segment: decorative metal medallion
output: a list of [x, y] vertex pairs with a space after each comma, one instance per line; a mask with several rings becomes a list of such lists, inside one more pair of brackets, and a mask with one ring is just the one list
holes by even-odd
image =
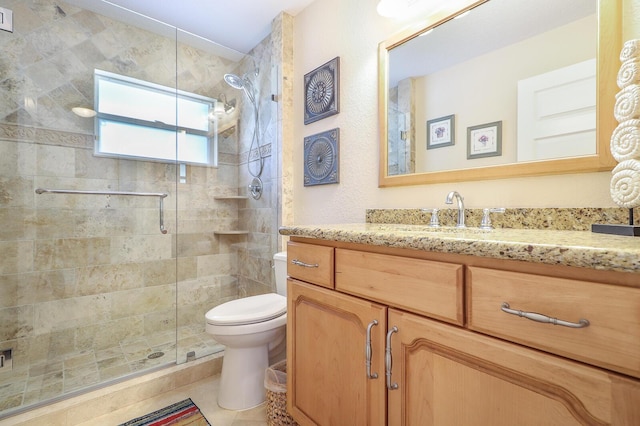
[[304, 186], [309, 186], [325, 184], [338, 183], [339, 179], [339, 163], [338, 159], [339, 137], [339, 128], [337, 128], [304, 138]]
[[304, 76], [305, 108], [304, 124], [308, 124], [339, 112], [339, 56], [319, 67]]

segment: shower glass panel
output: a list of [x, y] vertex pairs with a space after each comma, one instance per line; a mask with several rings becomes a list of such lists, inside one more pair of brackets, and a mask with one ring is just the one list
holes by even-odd
[[[0, 418], [127, 377], [187, 360], [187, 354], [206, 355], [223, 349], [204, 333], [204, 313], [226, 295], [233, 280], [218, 243], [208, 238], [208, 244], [194, 244], [193, 236], [203, 231], [211, 237], [216, 212], [207, 209], [218, 181], [237, 187], [237, 170], [222, 176], [218, 169], [208, 165], [181, 164], [174, 159], [160, 160], [95, 155], [95, 73], [96, 69], [176, 90], [176, 122], [182, 112], [177, 94], [181, 90], [213, 99], [212, 81], [206, 78], [208, 66], [226, 66], [229, 62], [178, 41], [177, 29], [120, 9], [114, 15], [105, 1], [81, 2], [95, 7], [90, 10], [77, 6], [80, 2], [13, 0], [2, 6], [13, 9], [14, 32], [0, 32], [0, 237]], [[123, 195], [117, 193], [167, 193], [160, 211], [158, 197]], [[108, 194], [37, 192], [38, 188], [85, 192], [100, 191]], [[217, 139], [217, 121], [204, 135]], [[167, 233], [163, 235], [158, 225], [161, 213]], [[176, 146], [181, 133], [173, 131]], [[84, 117], [71, 112], [80, 107]]]
[[[0, 31], [0, 256], [0, 419], [125, 378], [219, 352], [224, 349], [205, 332], [204, 313], [222, 302], [275, 290], [271, 261], [278, 246], [280, 154], [282, 77], [282, 15], [273, 21], [275, 30], [246, 56], [158, 22], [98, 0], [10, 0], [1, 6], [13, 9], [14, 32]], [[144, 127], [147, 115], [127, 121], [125, 113], [100, 115], [96, 95], [96, 70], [175, 91], [175, 119]], [[121, 136], [143, 150], [124, 156], [98, 152], [97, 122], [116, 118], [121, 126], [143, 130], [145, 137]], [[250, 101], [243, 93], [223, 82], [224, 74], [250, 75], [256, 91], [255, 103], [260, 112], [257, 122]], [[157, 133], [168, 134], [178, 156], [145, 154], [145, 141]], [[180, 126], [194, 118], [181, 98], [185, 93], [211, 102], [208, 117], [194, 124]], [[258, 163], [265, 191], [259, 200], [243, 199]], [[190, 154], [207, 157], [206, 161], [179, 156], [180, 146], [192, 146]], [[259, 131], [260, 143], [253, 141], [254, 130]]]

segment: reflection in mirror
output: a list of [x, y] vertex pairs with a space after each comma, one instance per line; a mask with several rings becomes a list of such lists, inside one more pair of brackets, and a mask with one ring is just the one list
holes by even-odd
[[[614, 28], [619, 16], [619, 6], [614, 2], [599, 5], [597, 0], [540, 1], [536, 0], [491, 0], [472, 3], [468, 7], [432, 17], [430, 24], [416, 32], [398, 35], [380, 44], [380, 73], [381, 149], [380, 186], [441, 182], [606, 169], [612, 164], [608, 150], [608, 141], [598, 137], [614, 122], [597, 115], [601, 109], [611, 117], [611, 111], [596, 95], [615, 93], [615, 74], [603, 70], [616, 67], [615, 46], [619, 45], [619, 34], [606, 28]], [[492, 134], [499, 127], [487, 127], [487, 132], [482, 131], [484, 124], [501, 123], [501, 135]], [[450, 131], [451, 138], [438, 138]], [[599, 43], [608, 47], [598, 50]]]

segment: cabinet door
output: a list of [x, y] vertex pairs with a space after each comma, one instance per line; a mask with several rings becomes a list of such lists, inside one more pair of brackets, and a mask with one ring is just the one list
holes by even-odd
[[[386, 324], [386, 310], [384, 306], [298, 281], [288, 279], [288, 318], [287, 325], [288, 411], [302, 425], [340, 426], [345, 425], [385, 425], [386, 416], [384, 376], [384, 344]], [[367, 329], [371, 333], [371, 374], [378, 374], [376, 379], [367, 377], [366, 356]], [[368, 327], [375, 319], [378, 324]]]
[[397, 327], [398, 331], [391, 335], [392, 369], [391, 382], [399, 384], [397, 389], [388, 391], [388, 404], [389, 425], [490, 425], [494, 426], [509, 425], [640, 425], [640, 381], [486, 336], [417, 316], [389, 309], [388, 328]]

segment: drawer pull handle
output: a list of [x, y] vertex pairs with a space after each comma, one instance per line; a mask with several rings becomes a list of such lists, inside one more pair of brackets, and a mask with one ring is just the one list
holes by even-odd
[[394, 390], [398, 389], [398, 383], [391, 383], [392, 369], [392, 364], [391, 341], [391, 335], [396, 332], [398, 332], [398, 328], [395, 326], [388, 331], [386, 338], [385, 363], [386, 373], [386, 386], [388, 390]]
[[510, 309], [510, 305], [506, 302], [503, 302], [501, 306], [501, 310], [506, 313], [519, 316], [537, 322], [546, 323], [568, 327], [573, 328], [583, 328], [589, 326], [590, 322], [586, 319], [580, 319], [579, 322], [570, 322], [551, 317], [541, 314], [533, 312], [526, 312], [519, 310]]
[[292, 264], [303, 267], [308, 268], [317, 268], [320, 266], [316, 263], [317, 264], [309, 264], [301, 261], [297, 259], [293, 259], [291, 262]]
[[375, 373], [371, 373], [372, 346], [371, 339], [371, 331], [372, 327], [377, 325], [378, 321], [374, 319], [371, 323], [368, 324], [366, 335], [366, 345], [365, 349], [366, 363], [366, 374], [368, 379], [377, 379], [379, 374]]

